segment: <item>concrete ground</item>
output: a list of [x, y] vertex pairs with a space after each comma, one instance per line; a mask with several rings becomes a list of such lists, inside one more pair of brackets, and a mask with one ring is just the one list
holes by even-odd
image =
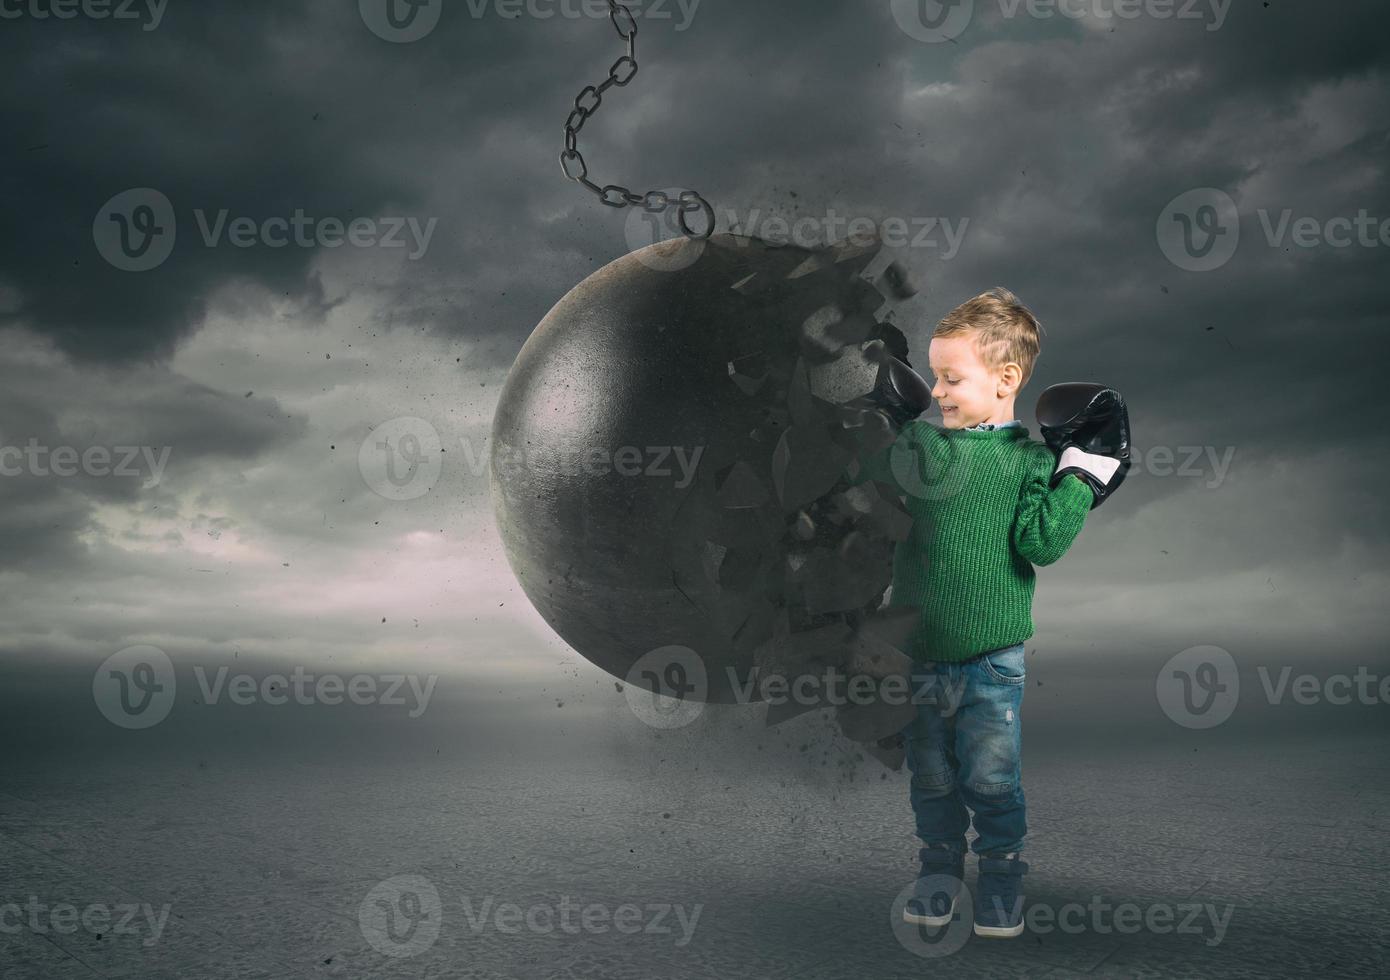
[[1104, 738], [1041, 739], [1024, 752], [1030, 814], [1029, 931], [1012, 942], [972, 938], [965, 922], [935, 933], [894, 925], [916, 866], [905, 776], [814, 739], [809, 716], [783, 738], [784, 756], [749, 748], [746, 760], [709, 760], [698, 738], [628, 731], [626, 766], [582, 741], [559, 740], [546, 752], [474, 742], [465, 753], [434, 731], [428, 752], [388, 731], [297, 741], [293, 725], [241, 748], [191, 734], [154, 743], [94, 729], [46, 752], [6, 753], [0, 772], [0, 922], [0, 975], [7, 980], [56, 977], [661, 978], [1022, 977], [1386, 977], [1390, 790], [1379, 731], [1268, 741], [1175, 730], [1119, 747]]

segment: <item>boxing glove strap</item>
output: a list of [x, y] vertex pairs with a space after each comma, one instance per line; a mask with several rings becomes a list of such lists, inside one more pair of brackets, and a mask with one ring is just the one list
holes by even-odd
[[1078, 470], [1091, 474], [1103, 485], [1108, 485], [1121, 464], [1120, 460], [1101, 455], [1087, 453], [1074, 446], [1064, 450], [1061, 455], [1055, 472], [1061, 472], [1065, 470]]

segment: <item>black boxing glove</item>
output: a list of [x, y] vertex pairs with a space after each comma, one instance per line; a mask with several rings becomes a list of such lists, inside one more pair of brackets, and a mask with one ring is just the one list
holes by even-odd
[[1099, 506], [1123, 481], [1131, 465], [1129, 421], [1126, 406], [1120, 394], [1112, 388], [1094, 383], [1072, 382], [1051, 386], [1042, 393], [1036, 406], [1036, 418], [1045, 442], [1059, 459], [1049, 486], [1055, 487], [1065, 475], [1075, 473], [1091, 487], [1094, 497], [1092, 509]]
[[889, 420], [896, 430], [924, 413], [932, 402], [931, 386], [913, 369], [903, 361], [889, 353], [884, 341], [874, 340], [865, 350], [865, 357], [878, 362], [879, 368], [875, 390], [867, 397]]

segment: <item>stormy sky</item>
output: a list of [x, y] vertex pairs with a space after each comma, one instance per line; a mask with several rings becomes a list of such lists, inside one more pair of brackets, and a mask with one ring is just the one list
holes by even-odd
[[[445, 0], [416, 11], [415, 30], [395, 29], [372, 0], [86, 4], [60, 19], [45, 0], [3, 0], [0, 22], [0, 226], [0, 446], [12, 447], [0, 485], [0, 653], [13, 664], [94, 664], [129, 644], [152, 644], [185, 661], [409, 665], [470, 676], [479, 697], [571, 676], [612, 686], [553, 635], [519, 590], [495, 533], [485, 467], [490, 420], [509, 367], [535, 324], [579, 279], [651, 238], [560, 174], [563, 124], [581, 87], [601, 81], [623, 47], [608, 20], [577, 0]], [[767, 221], [859, 216], [908, 233], [892, 251], [922, 290], [896, 314], [915, 351], [950, 307], [996, 284], [1015, 290], [1045, 324], [1042, 359], [1017, 408], [1029, 427], [1036, 395], [1055, 382], [1092, 379], [1117, 387], [1129, 401], [1137, 460], [1124, 488], [1092, 516], [1066, 559], [1040, 573], [1032, 642], [1056, 662], [1126, 661], [1141, 673], [1188, 646], [1212, 643], [1252, 662], [1383, 656], [1388, 435], [1376, 421], [1389, 342], [1390, 57], [1382, 2], [961, 2], [949, 7], [884, 0], [654, 0], [637, 5], [639, 75], [609, 92], [579, 141], [595, 180], [635, 188], [696, 188], [714, 204], [721, 230], [767, 231]], [[406, 500], [376, 488], [358, 458], [376, 427], [404, 417], [428, 421], [446, 451], [428, 489]], [[57, 446], [88, 461], [64, 471]]]

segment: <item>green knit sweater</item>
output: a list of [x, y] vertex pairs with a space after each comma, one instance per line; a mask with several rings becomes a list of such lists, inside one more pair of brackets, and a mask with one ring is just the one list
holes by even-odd
[[1093, 503], [1093, 493], [1083, 480], [1072, 474], [1048, 490], [1057, 460], [1045, 444], [1029, 439], [1026, 427], [1013, 426], [989, 430], [949, 430], [918, 420], [907, 424], [894, 445], [849, 470], [852, 483], [880, 480], [902, 494], [915, 525], [910, 536], [895, 547], [891, 606], [919, 606], [922, 617], [906, 651], [917, 661], [959, 662], [992, 650], [1021, 643], [1034, 634], [1031, 607], [1035, 584], [1034, 566], [1050, 565], [1068, 551]]

